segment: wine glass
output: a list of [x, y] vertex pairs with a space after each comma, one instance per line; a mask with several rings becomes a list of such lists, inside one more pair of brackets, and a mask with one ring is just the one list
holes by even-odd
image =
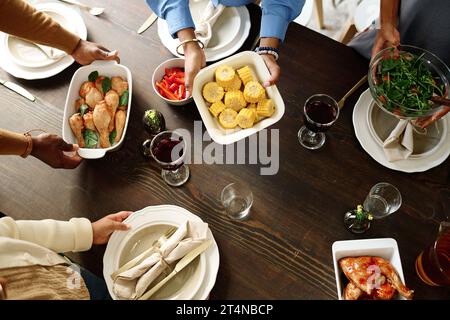
[[161, 168], [161, 175], [163, 179], [168, 185], [175, 186], [181, 186], [188, 180], [190, 172], [188, 166], [184, 162], [187, 147], [182, 135], [181, 135], [175, 131], [163, 131], [155, 136], [151, 141], [149, 149], [151, 155]]
[[305, 102], [304, 109], [304, 124], [298, 132], [298, 140], [302, 146], [308, 149], [314, 150], [322, 147], [326, 140], [324, 132], [330, 128], [338, 118], [339, 114], [339, 108], [337, 102], [330, 96], [323, 94], [317, 94], [312, 96]]

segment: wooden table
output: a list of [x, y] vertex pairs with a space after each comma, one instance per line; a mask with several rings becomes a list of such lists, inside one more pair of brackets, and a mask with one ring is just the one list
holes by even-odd
[[[190, 165], [191, 177], [187, 184], [179, 188], [171, 188], [162, 181], [159, 168], [152, 162], [142, 157], [138, 150], [140, 143], [147, 137], [140, 121], [145, 109], [156, 108], [164, 114], [168, 128], [184, 128], [193, 131], [193, 121], [201, 118], [193, 104], [185, 107], [170, 107], [154, 95], [150, 78], [155, 67], [171, 55], [159, 42], [156, 24], [140, 36], [135, 31], [150, 13], [142, 1], [96, 1], [90, 3], [107, 7], [106, 13], [100, 17], [84, 16], [91, 40], [99, 42], [112, 49], [119, 49], [122, 62], [131, 69], [133, 76], [133, 101], [131, 121], [123, 148], [98, 160], [85, 162], [75, 170], [53, 170], [34, 158], [4, 157], [0, 158], [0, 210], [17, 219], [67, 219], [78, 215], [95, 220], [107, 214], [121, 210], [138, 210], [149, 205], [172, 204], [181, 206], [196, 214], [209, 224], [219, 246], [221, 262], [216, 284], [210, 296], [215, 299], [337, 299], [331, 249], [332, 243], [337, 240], [388, 237], [398, 240], [407, 285], [416, 290], [417, 299], [449, 298], [450, 289], [429, 287], [421, 283], [415, 272], [414, 264], [417, 254], [435, 239], [439, 221], [450, 213], [450, 166], [448, 161], [426, 173], [410, 174], [393, 171], [379, 165], [363, 150], [355, 137], [351, 120], [353, 106], [364, 87], [357, 91], [347, 102], [336, 125], [327, 133], [328, 139], [324, 147], [317, 151], [309, 151], [301, 147], [297, 140], [297, 132], [302, 123], [302, 107], [306, 98], [315, 93], [327, 93], [338, 99], [367, 71], [368, 63], [350, 48], [296, 24], [290, 24], [280, 61], [283, 74], [278, 86], [287, 107], [283, 119], [270, 129], [279, 129], [280, 168], [276, 176], [260, 176], [260, 165]], [[37, 127], [61, 134], [63, 109], [70, 79], [78, 66], [73, 66], [48, 80], [25, 81], [13, 78], [1, 71], [0, 75], [24, 86], [39, 98], [38, 103], [32, 103], [0, 86], [0, 127], [21, 132]], [[403, 197], [403, 204], [399, 211], [381, 221], [376, 221], [368, 232], [358, 237], [344, 229], [343, 214], [363, 201], [371, 186], [380, 181], [390, 182], [399, 188]], [[236, 181], [247, 181], [255, 196], [250, 219], [240, 223], [226, 217], [218, 201], [218, 195], [224, 185]], [[96, 247], [88, 252], [70, 256], [101, 276], [104, 247]], [[257, 33], [255, 28], [244, 48], [249, 48]], [[258, 12], [252, 10], [253, 23], [257, 26]]]

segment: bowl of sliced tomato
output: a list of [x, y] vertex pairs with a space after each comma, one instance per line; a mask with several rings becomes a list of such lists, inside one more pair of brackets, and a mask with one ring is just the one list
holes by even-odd
[[152, 79], [153, 87], [157, 95], [166, 102], [173, 105], [184, 105], [189, 103], [193, 100], [192, 97], [186, 97], [185, 77], [184, 68], [184, 59], [180, 58], [175, 58], [167, 60], [159, 65], [154, 71]]

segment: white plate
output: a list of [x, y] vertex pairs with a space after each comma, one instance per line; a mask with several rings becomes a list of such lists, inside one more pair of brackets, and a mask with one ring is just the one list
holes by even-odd
[[362, 32], [366, 29], [379, 17], [380, 7], [380, 0], [363, 0], [356, 8], [354, 16], [355, 26], [358, 32]]
[[[405, 284], [401, 261], [398, 246], [396, 240], [391, 238], [382, 238], [378, 239], [350, 240], [333, 242], [332, 251], [338, 296], [339, 300], [343, 300], [343, 285], [342, 280], [346, 278], [338, 263], [340, 259], [347, 257], [370, 256], [375, 256], [380, 257], [390, 262], [397, 272], [401, 280]], [[397, 299], [406, 300], [398, 294], [397, 293]]]
[[374, 138], [368, 123], [368, 116], [373, 100], [368, 88], [360, 97], [355, 106], [353, 111], [353, 115], [352, 119], [356, 137], [365, 151], [376, 161], [382, 165], [393, 170], [411, 173], [414, 172], [423, 172], [439, 165], [447, 159], [450, 154], [450, 130], [447, 129], [450, 127], [450, 117], [447, 116], [441, 119], [442, 122], [443, 134], [442, 142], [431, 152], [427, 156], [411, 157], [409, 159], [390, 162], [387, 160], [382, 147], [378, 139]]
[[[65, 56], [62, 56], [57, 59], [50, 59], [39, 47], [32, 43], [17, 37], [9, 35], [5, 40], [5, 44], [8, 50], [10, 59], [15, 63], [23, 67], [33, 68], [44, 67], [57, 62], [59, 60]], [[35, 8], [40, 11], [44, 12], [63, 27], [73, 33], [77, 33], [77, 28], [67, 15], [62, 14], [62, 6], [52, 3], [43, 3], [35, 5]]]
[[247, 137], [265, 128], [274, 124], [280, 120], [284, 114], [285, 108], [284, 102], [280, 94], [276, 85], [266, 88], [267, 95], [275, 102], [275, 113], [270, 117], [262, 120], [255, 124], [252, 128], [244, 129], [237, 128], [225, 130], [219, 123], [217, 119], [212, 116], [208, 109], [209, 105], [204, 99], [202, 95], [202, 88], [207, 82], [214, 81], [214, 74], [217, 67], [224, 64], [228, 65], [235, 69], [248, 65], [252, 71], [254, 78], [261, 82], [263, 82], [269, 78], [270, 74], [261, 56], [254, 52], [250, 51], [245, 51], [232, 56], [209, 66], [201, 70], [197, 75], [194, 82], [193, 91], [193, 98], [201, 116], [203, 122], [211, 138], [216, 142], [220, 144], [231, 144]]
[[79, 90], [83, 82], [88, 81], [89, 74], [94, 71], [98, 71], [100, 76], [101, 75], [109, 77], [119, 76], [127, 80], [129, 95], [127, 109], [127, 116], [121, 139], [114, 145], [108, 148], [81, 148], [77, 151], [80, 156], [87, 159], [97, 159], [103, 157], [107, 152], [114, 151], [120, 148], [125, 138], [131, 111], [132, 89], [132, 76], [130, 70], [126, 67], [117, 63], [116, 61], [100, 61], [96, 60], [92, 64], [81, 67], [75, 72], [71, 80], [66, 100], [63, 118], [62, 131], [63, 140], [71, 144], [77, 143], [76, 137], [73, 133], [69, 124], [69, 118], [75, 113], [74, 106], [75, 102], [79, 97]]
[[[249, 34], [251, 24], [248, 9], [244, 6], [239, 7], [227, 7], [212, 28], [213, 36], [208, 46], [205, 50], [206, 61], [217, 61], [234, 53], [239, 50], [247, 38]], [[178, 39], [173, 39], [169, 32], [168, 25], [166, 21], [162, 19], [158, 19], [158, 34], [163, 44], [174, 56], [183, 57], [176, 52], [177, 45], [180, 43]], [[210, 0], [203, 0], [201, 1], [190, 1], [191, 12], [194, 20], [202, 16], [202, 10]]]
[[[112, 289], [112, 280], [110, 276], [114, 271], [118, 269], [121, 250], [124, 248], [127, 237], [128, 239], [137, 231], [142, 230], [143, 227], [155, 224], [163, 224], [178, 225], [189, 219], [192, 220], [201, 220], [199, 217], [180, 207], [171, 205], [161, 205], [148, 207], [134, 213], [125, 221], [132, 224], [132, 229], [126, 232], [114, 232], [108, 243], [103, 260], [104, 266], [103, 274], [112, 298], [116, 299]], [[206, 269], [203, 278], [195, 293], [190, 296], [195, 300], [206, 300], [215, 283], [219, 265], [219, 253], [217, 245], [209, 228], [207, 238], [213, 240], [213, 244], [201, 255], [205, 260]], [[186, 292], [183, 294], [173, 295], [173, 298], [186, 299]]]
[[[1, 68], [15, 77], [29, 80], [49, 78], [59, 73], [71, 65], [75, 61], [70, 55], [66, 55], [53, 63], [45, 65], [42, 61], [25, 61], [19, 62], [16, 50], [14, 49], [10, 51], [9, 40], [8, 42], [9, 35], [0, 32], [0, 55], [3, 59], [0, 59], [0, 66]], [[71, 23], [73, 29], [74, 27], [75, 32], [81, 39], [86, 40], [87, 36], [87, 29], [81, 16], [78, 12], [71, 8], [62, 4], [56, 3], [40, 3], [35, 5], [35, 6], [41, 10], [52, 11]], [[27, 63], [35, 66], [32, 67], [22, 65]], [[41, 62], [42, 66], [36, 66]], [[15, 55], [15, 59], [10, 56]]]

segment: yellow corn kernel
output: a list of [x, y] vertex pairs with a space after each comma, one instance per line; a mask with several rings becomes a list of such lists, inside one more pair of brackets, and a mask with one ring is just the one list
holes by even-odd
[[237, 125], [237, 113], [234, 109], [226, 108], [219, 116], [219, 123], [221, 124], [223, 128], [228, 129], [232, 129], [236, 127]]
[[257, 115], [263, 117], [268, 117], [272, 116], [275, 111], [275, 107], [274, 103], [272, 99], [264, 99], [258, 103], [257, 108]]
[[259, 83], [255, 81], [250, 81], [245, 85], [244, 92], [244, 97], [247, 102], [252, 103], [257, 103], [263, 99], [265, 98], [265, 90], [260, 83]]
[[235, 76], [235, 72], [234, 69], [229, 66], [225, 65], [218, 67], [215, 72], [215, 76], [217, 84], [220, 86], [224, 88], [229, 87], [231, 87]]
[[247, 104], [244, 98], [242, 91], [238, 90], [231, 90], [225, 93], [225, 100], [224, 98], [226, 108], [231, 108], [235, 110], [236, 111], [238, 111], [245, 107]]
[[221, 87], [215, 82], [209, 82], [203, 86], [203, 96], [208, 102], [212, 103], [216, 102], [221, 101], [224, 95], [224, 91], [222, 87]]
[[248, 65], [243, 67], [237, 70], [237, 72], [244, 85], [245, 86], [248, 82], [253, 81], [253, 79], [251, 71]]
[[241, 79], [236, 75], [235, 76], [231, 85], [232, 86], [227, 87], [224, 87], [225, 92], [226, 91], [235, 90], [240, 90], [242, 83]]
[[256, 115], [254, 111], [246, 108], [242, 108], [236, 118], [237, 120], [238, 125], [242, 128], [248, 128], [252, 127], [255, 121], [256, 117]]
[[209, 107], [209, 111], [213, 114], [213, 116], [217, 118], [221, 112], [225, 109], [225, 106], [222, 101], [219, 101], [214, 103]]

